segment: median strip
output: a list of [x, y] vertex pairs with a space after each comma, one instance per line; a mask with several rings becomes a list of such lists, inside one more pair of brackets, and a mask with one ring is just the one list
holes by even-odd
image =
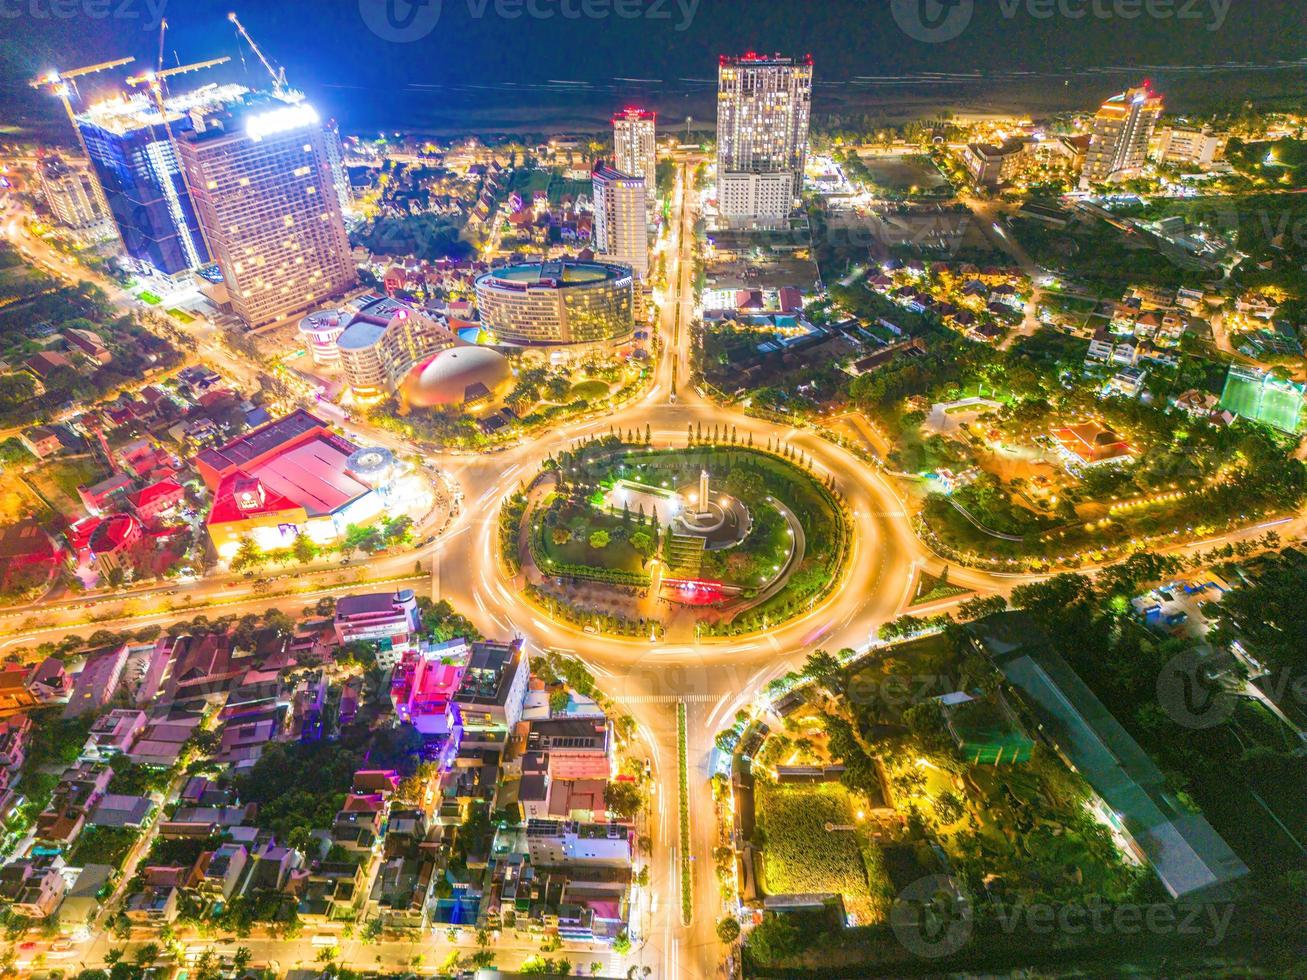
[[692, 918], [692, 907], [693, 887], [690, 852], [689, 797], [687, 732], [687, 706], [683, 701], [677, 703], [679, 790], [679, 814], [681, 905], [683, 924], [690, 925]]

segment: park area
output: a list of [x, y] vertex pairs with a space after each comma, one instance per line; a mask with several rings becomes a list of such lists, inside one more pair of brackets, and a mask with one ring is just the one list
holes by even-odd
[[767, 895], [839, 893], [843, 898], [847, 909], [861, 925], [883, 919], [889, 892], [879, 854], [859, 818], [861, 803], [840, 783], [782, 785], [759, 781], [756, 788], [756, 820], [763, 833], [762, 862], [762, 886]]
[[878, 153], [859, 153], [856, 159], [862, 166], [850, 168], [855, 171], [849, 175], [869, 185], [874, 190], [894, 196], [945, 193], [949, 188], [949, 181], [929, 157], [922, 155], [889, 155]]
[[[832, 492], [787, 451], [766, 451], [745, 445], [701, 444], [695, 436], [686, 449], [650, 451], [613, 435], [546, 464], [547, 477], [552, 482], [529, 509], [527, 543], [536, 569], [560, 588], [584, 581], [623, 588], [648, 586], [656, 562], [662, 565], [664, 581], [709, 583], [718, 595], [710, 602], [680, 603], [708, 607], [699, 621], [706, 635], [730, 635], [781, 621], [806, 608], [830, 586], [839, 571], [847, 545], [847, 524]], [[720, 511], [718, 523], [695, 528], [685, 523], [698, 507], [694, 502], [702, 473], [708, 472], [712, 505]]]

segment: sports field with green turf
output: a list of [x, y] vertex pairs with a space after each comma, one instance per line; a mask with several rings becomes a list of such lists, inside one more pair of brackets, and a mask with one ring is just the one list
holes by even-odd
[[1241, 417], [1260, 422], [1286, 432], [1296, 433], [1299, 428], [1304, 397], [1301, 387], [1289, 383], [1273, 381], [1233, 369], [1228, 374], [1220, 402], [1221, 407]]

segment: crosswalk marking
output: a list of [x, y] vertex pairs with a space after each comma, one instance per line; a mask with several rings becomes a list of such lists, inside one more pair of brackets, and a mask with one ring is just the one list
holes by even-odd
[[678, 702], [695, 703], [718, 703], [726, 699], [726, 695], [705, 694], [665, 695], [638, 695], [624, 696], [619, 694], [613, 696], [615, 700], [630, 704], [673, 704]]

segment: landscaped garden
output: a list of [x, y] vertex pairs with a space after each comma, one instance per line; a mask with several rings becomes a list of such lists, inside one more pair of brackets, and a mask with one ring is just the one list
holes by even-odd
[[[547, 579], [542, 588], [550, 592], [549, 579], [641, 588], [650, 586], [657, 566], [663, 582], [701, 584], [697, 605], [710, 607], [699, 622], [707, 634], [731, 635], [784, 621], [822, 596], [837, 577], [847, 546], [847, 521], [830, 487], [814, 477], [788, 448], [759, 448], [729, 432], [713, 443], [692, 433], [686, 449], [652, 449], [631, 432], [625, 441], [615, 434], [549, 461], [525, 514], [515, 506], [501, 512], [501, 521], [526, 527], [525, 538], [533, 564]], [[685, 523], [698, 509], [699, 480], [707, 472], [711, 506], [719, 518], [709, 532]], [[515, 531], [500, 529], [506, 552], [514, 552]], [[554, 612], [555, 601], [543, 603]]]

